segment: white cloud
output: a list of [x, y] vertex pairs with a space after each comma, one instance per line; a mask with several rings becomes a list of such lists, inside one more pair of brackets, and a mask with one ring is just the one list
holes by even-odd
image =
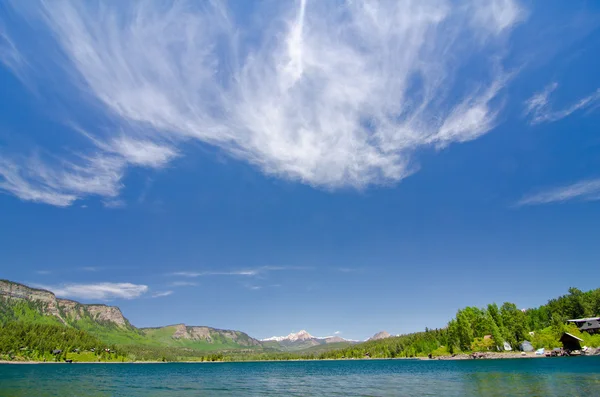
[[171, 273], [171, 275], [192, 278], [200, 277], [205, 276], [255, 276], [260, 272], [257, 270], [239, 270], [237, 271], [210, 271], [194, 272], [190, 272], [184, 271]]
[[197, 286], [198, 284], [194, 282], [184, 281], [175, 281], [168, 284], [171, 285], [169, 286], [176, 287], [193, 286]]
[[336, 331], [335, 330], [334, 335], [338, 335], [342, 332], [339, 331]]
[[307, 270], [311, 269], [310, 267], [292, 266], [262, 266], [258, 268], [228, 271], [183, 271], [170, 273], [170, 275], [191, 278], [207, 276], [258, 276], [258, 275], [274, 271], [290, 271]]
[[121, 136], [113, 139], [108, 146], [98, 142], [99, 146], [104, 148], [105, 152], [111, 152], [117, 154], [126, 159], [129, 164], [134, 165], [156, 168], [162, 167], [178, 154], [173, 148], [163, 144], [159, 144], [149, 140], [139, 139], [123, 136]]
[[351, 273], [359, 271], [359, 269], [353, 268], [343, 267], [341, 267], [337, 269], [339, 272], [346, 273]]
[[591, 179], [582, 181], [572, 184], [543, 191], [528, 195], [522, 198], [516, 205], [519, 206], [535, 205], [553, 203], [560, 203], [572, 200], [600, 200], [600, 179]]
[[0, 190], [8, 191], [24, 200], [46, 203], [57, 206], [69, 206], [77, 199], [92, 195], [104, 196], [103, 204], [108, 208], [120, 208], [126, 204], [117, 197], [123, 185], [121, 181], [128, 166], [160, 167], [176, 156], [176, 152], [168, 146], [161, 146], [156, 143], [130, 138], [119, 137], [106, 144], [95, 140], [95, 151], [86, 155], [82, 154], [60, 159], [55, 156], [42, 156], [38, 154], [27, 158], [11, 156], [7, 154], [0, 158]]
[[479, 29], [487, 29], [490, 34], [499, 34], [515, 25], [515, 22], [523, 20], [526, 14], [522, 7], [516, 2], [511, 0], [481, 0], [477, 1], [466, 2], [467, 7], [473, 14], [473, 21]]
[[[66, 206], [78, 198], [93, 194], [113, 198], [118, 194], [127, 166], [162, 167], [179, 154], [175, 147], [196, 139], [217, 147], [260, 168], [265, 173], [330, 189], [344, 187], [363, 188], [373, 184], [395, 183], [419, 169], [414, 153], [424, 148], [444, 148], [452, 143], [473, 140], [492, 129], [502, 104], [499, 94], [508, 80], [498, 61], [506, 51], [507, 34], [526, 15], [516, 0], [470, 0], [457, 4], [449, 0], [360, 1], [336, 2], [300, 0], [296, 9], [283, 9], [292, 2], [282, 4], [280, 17], [271, 19], [248, 39], [220, 2], [127, 2], [105, 3], [57, 1], [53, 3], [12, 1], [12, 5], [35, 27], [45, 26], [62, 52], [62, 56], [35, 61], [45, 68], [54, 63], [70, 77], [69, 83], [104, 106], [120, 127], [114, 134], [95, 134], [93, 138], [98, 156], [93, 164], [86, 158], [81, 166], [84, 173], [76, 187], [61, 181], [79, 175], [61, 164], [46, 165], [46, 172], [57, 176], [50, 181], [32, 171], [0, 173], [8, 182], [0, 186], [23, 199]], [[491, 63], [475, 76], [459, 74], [470, 61]], [[111, 172], [95, 164], [105, 157], [112, 165]]]
[[16, 77], [24, 81], [24, 76], [27, 66], [27, 62], [20, 53], [15, 45], [6, 32], [0, 20], [0, 63], [2, 64], [14, 73]]
[[173, 294], [173, 291], [163, 291], [161, 292], [156, 292], [152, 294], [152, 298], [165, 297]]
[[111, 198], [117, 196], [121, 185], [120, 181], [123, 175], [126, 164], [122, 158], [101, 155], [81, 156], [75, 161], [64, 160], [60, 161], [44, 161], [38, 156], [27, 158], [12, 159], [7, 155], [0, 158], [0, 189], [10, 192], [25, 200], [50, 204], [57, 206], [70, 206], [77, 198], [89, 195], [98, 195]]
[[124, 200], [118, 199], [113, 199], [111, 200], [105, 200], [102, 202], [104, 207], [107, 208], [113, 209], [117, 209], [126, 207], [126, 204]]
[[558, 83], [554, 82], [545, 87], [542, 91], [535, 94], [525, 102], [525, 114], [530, 117], [532, 125], [547, 122], [553, 122], [564, 118], [579, 110], [587, 108], [600, 100], [600, 88], [593, 93], [579, 100], [575, 103], [561, 110], [553, 110], [551, 104], [550, 98], [553, 93], [558, 87]]
[[93, 283], [91, 284], [67, 284], [60, 286], [52, 286], [38, 285], [38, 287], [51, 291], [60, 297], [76, 298], [83, 299], [110, 300], [116, 298], [131, 299], [139, 297], [148, 291], [147, 285], [140, 285], [129, 283]]

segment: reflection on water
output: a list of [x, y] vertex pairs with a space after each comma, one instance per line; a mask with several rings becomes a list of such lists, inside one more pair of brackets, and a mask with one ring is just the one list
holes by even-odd
[[0, 397], [22, 396], [103, 396], [242, 396], [423, 396], [600, 396], [600, 357], [573, 358], [459, 361], [380, 360], [358, 361], [185, 364], [148, 364], [0, 365]]

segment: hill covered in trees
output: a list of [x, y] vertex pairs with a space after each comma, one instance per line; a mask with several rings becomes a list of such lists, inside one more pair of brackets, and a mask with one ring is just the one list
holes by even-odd
[[323, 353], [318, 358], [361, 358], [367, 356], [381, 358], [408, 357], [426, 356], [430, 354], [434, 356], [449, 355], [462, 352], [485, 351], [504, 351], [504, 341], [513, 349], [517, 349], [520, 343], [526, 340], [530, 341], [535, 348], [551, 348], [563, 346], [559, 340], [563, 332], [568, 332], [583, 339], [587, 346], [600, 347], [600, 334], [592, 335], [580, 332], [575, 325], [567, 324], [568, 319], [597, 316], [600, 312], [600, 289], [583, 292], [575, 288], [570, 288], [568, 294], [551, 300], [546, 304], [534, 309], [520, 310], [514, 303], [490, 304], [483, 308], [469, 307], [458, 310], [456, 315], [445, 328], [432, 330], [367, 342], [344, 349]]
[[[0, 280], [0, 303], [5, 313], [13, 312], [13, 320], [27, 319], [34, 322], [47, 321], [90, 332], [106, 343], [123, 345], [132, 344], [140, 344], [179, 347], [187, 347], [192, 349], [210, 351], [219, 351], [229, 349], [242, 349], [260, 346], [260, 342], [244, 333], [239, 331], [223, 330], [202, 326], [187, 326], [183, 324], [152, 328], [136, 328], [123, 315], [119, 307], [100, 304], [84, 304], [71, 300], [57, 298], [52, 292], [27, 286], [6, 280]], [[30, 302], [30, 309], [27, 315], [19, 311], [18, 307], [24, 307], [15, 304]]]

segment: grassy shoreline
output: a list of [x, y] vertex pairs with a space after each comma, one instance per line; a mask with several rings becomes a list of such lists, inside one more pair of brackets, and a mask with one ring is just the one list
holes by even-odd
[[[442, 356], [430, 358], [426, 357], [412, 357], [382, 358], [365, 358], [319, 359], [301, 359], [279, 360], [244, 360], [222, 361], [191, 361], [187, 360], [179, 361], [126, 361], [122, 362], [114, 361], [81, 361], [69, 363], [65, 362], [22, 361], [5, 361], [0, 360], [0, 364], [32, 365], [33, 364], [171, 364], [175, 363], [196, 364], [235, 363], [240, 363], [249, 362], [253, 363], [266, 362], [297, 362], [320, 361], [371, 361], [394, 360], [408, 360], [431, 361], [451, 361], [474, 360], [470, 354], [460, 354], [453, 356]], [[485, 357], [477, 358], [476, 360], [520, 359], [527, 359], [550, 358], [543, 355], [537, 355], [533, 352], [528, 352], [524, 354], [513, 352], [488, 352]]]

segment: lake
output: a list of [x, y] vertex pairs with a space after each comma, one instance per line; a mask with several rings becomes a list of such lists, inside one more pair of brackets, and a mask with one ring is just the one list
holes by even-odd
[[60, 364], [0, 365], [0, 397], [91, 396], [157, 397], [168, 396], [508, 396], [600, 396], [600, 356], [536, 359], [439, 361], [405, 360], [369, 360], [347, 361], [221, 363], [119, 364]]

